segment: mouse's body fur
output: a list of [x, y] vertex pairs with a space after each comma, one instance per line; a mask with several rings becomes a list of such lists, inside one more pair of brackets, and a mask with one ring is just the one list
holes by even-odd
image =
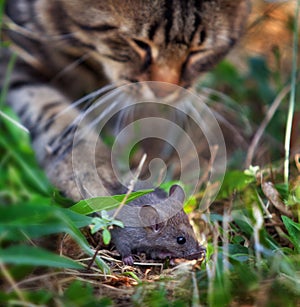
[[133, 217], [133, 226], [130, 225], [130, 218], [126, 219], [129, 216], [127, 211], [120, 220], [127, 221], [127, 225], [123, 228], [116, 227], [112, 231], [112, 241], [121, 255], [124, 263], [130, 265], [134, 264], [132, 255], [141, 253], [145, 253], [148, 259], [172, 259], [176, 258], [195, 259], [202, 258], [205, 253], [205, 248], [200, 245], [191, 226], [187, 215], [183, 210], [184, 193], [181, 187], [177, 186], [171, 187], [169, 196], [165, 195], [159, 190], [153, 192], [133, 201], [129, 204], [129, 208], [138, 209], [135, 213], [135, 217]]

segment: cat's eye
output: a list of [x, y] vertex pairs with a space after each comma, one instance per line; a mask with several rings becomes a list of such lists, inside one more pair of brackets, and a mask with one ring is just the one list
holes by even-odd
[[185, 244], [186, 242], [186, 238], [182, 236], [178, 236], [180, 237], [177, 237], [177, 243], [181, 245]]
[[134, 39], [134, 43], [136, 44], [138, 48], [142, 50], [143, 57], [142, 55], [143, 61], [143, 69], [145, 69], [149, 67], [151, 65], [152, 61], [152, 53], [150, 45], [143, 41], [142, 40]]

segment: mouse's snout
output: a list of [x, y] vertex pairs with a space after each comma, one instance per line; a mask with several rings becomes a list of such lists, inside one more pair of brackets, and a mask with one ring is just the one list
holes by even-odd
[[193, 260], [204, 259], [206, 256], [206, 248], [203, 246], [199, 244], [199, 245], [196, 251], [194, 252], [193, 252], [186, 257], [185, 258], [189, 260]]

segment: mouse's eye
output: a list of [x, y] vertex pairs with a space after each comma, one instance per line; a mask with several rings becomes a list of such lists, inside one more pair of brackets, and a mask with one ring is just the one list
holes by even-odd
[[185, 244], [186, 240], [186, 238], [182, 236], [178, 236], [180, 237], [177, 237], [177, 243], [183, 245], [181, 244]]

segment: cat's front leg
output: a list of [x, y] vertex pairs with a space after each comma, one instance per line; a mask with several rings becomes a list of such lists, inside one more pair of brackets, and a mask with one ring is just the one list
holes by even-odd
[[23, 125], [29, 129], [33, 146], [38, 160], [41, 165], [45, 170], [52, 183], [60, 189], [67, 196], [75, 200], [91, 197], [98, 195], [105, 195], [113, 193], [116, 183], [110, 164], [110, 152], [100, 139], [98, 134], [89, 130], [87, 135], [80, 136], [81, 130], [84, 130], [85, 123], [81, 119], [81, 114], [79, 110], [73, 107], [69, 98], [64, 95], [56, 88], [50, 84], [36, 79], [29, 75], [23, 74], [16, 66], [16, 71], [12, 78], [7, 97], [7, 101], [13, 108], [19, 116]]

